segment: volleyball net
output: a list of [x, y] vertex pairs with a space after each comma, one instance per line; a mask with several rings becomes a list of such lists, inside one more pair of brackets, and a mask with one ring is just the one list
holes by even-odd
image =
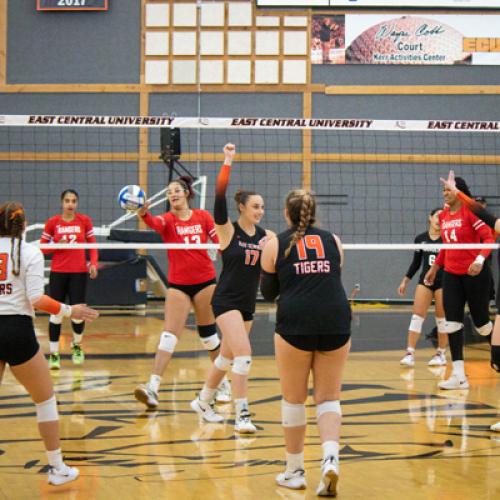
[[[24, 204], [31, 229], [27, 239], [37, 239], [37, 231], [48, 218], [60, 212], [60, 193], [65, 189], [75, 189], [80, 195], [79, 210], [91, 216], [98, 235], [107, 236], [112, 228], [138, 228], [138, 219], [120, 209], [116, 198], [120, 189], [127, 184], [140, 184], [156, 207], [152, 213], [165, 212], [165, 190], [168, 180], [183, 175], [195, 177], [195, 206], [212, 210], [215, 179], [223, 158], [222, 147], [228, 142], [235, 143], [237, 151], [228, 196], [240, 188], [261, 193], [265, 202], [264, 226], [277, 232], [285, 228], [283, 213], [284, 198], [290, 189], [304, 187], [315, 192], [318, 203], [318, 219], [321, 226], [340, 235], [348, 248], [363, 248], [371, 244], [382, 244], [377, 248], [410, 249], [415, 235], [426, 230], [428, 214], [432, 209], [444, 205], [439, 177], [446, 177], [450, 168], [467, 181], [474, 196], [483, 196], [493, 212], [498, 212], [500, 177], [500, 122], [433, 120], [414, 120], [266, 118], [245, 117], [219, 118], [44, 115], [0, 115], [0, 171], [2, 178], [1, 200], [18, 200]], [[232, 217], [237, 216], [233, 205]]]

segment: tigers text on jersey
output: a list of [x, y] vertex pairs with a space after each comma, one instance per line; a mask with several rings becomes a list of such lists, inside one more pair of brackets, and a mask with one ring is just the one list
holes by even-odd
[[[64, 221], [61, 215], [57, 215], [49, 219], [46, 223], [40, 242], [43, 243], [78, 243], [95, 242], [92, 220], [87, 216], [76, 212], [72, 221]], [[46, 250], [42, 251], [45, 253], [53, 253], [51, 267], [51, 271], [65, 273], [83, 273], [88, 271], [86, 253], [84, 249], [79, 249], [69, 250], [59, 249], [54, 251]], [[97, 265], [97, 249], [89, 250], [90, 259], [91, 265]]]
[[284, 256], [294, 231], [288, 230], [278, 235], [279, 248], [276, 264], [280, 293], [278, 302], [276, 332], [285, 335], [307, 335], [312, 334], [350, 335], [350, 307], [340, 278], [340, 254], [334, 235], [324, 230], [309, 226], [304, 236], [292, 249], [288, 257]]
[[212, 304], [222, 307], [254, 312], [260, 275], [260, 258], [262, 250], [262, 241], [266, 236], [265, 229], [255, 225], [255, 235], [250, 235], [243, 231], [237, 222], [233, 222], [234, 233], [230, 243], [222, 252], [223, 268], [212, 299]]
[[[165, 243], [174, 243], [201, 244], [208, 243], [210, 238], [213, 243], [218, 243], [214, 222], [209, 212], [199, 209], [192, 209], [192, 216], [187, 220], [182, 220], [170, 211], [158, 216], [153, 216], [148, 211], [142, 219], [148, 226], [158, 232]], [[168, 271], [168, 282], [181, 285], [192, 285], [206, 282], [215, 278], [216, 274], [214, 265], [206, 250], [167, 250], [167, 256], [169, 264]]]
[[[439, 222], [443, 243], [495, 243], [491, 231], [489, 227], [469, 210], [464, 204], [453, 215], [448, 207], [439, 213]], [[486, 259], [492, 250], [469, 249], [445, 250], [442, 249], [439, 254], [435, 262], [438, 266], [443, 267], [447, 272], [459, 275], [467, 273], [469, 267], [478, 255], [483, 255]]]
[[[412, 263], [411, 263], [405, 276], [411, 280], [421, 265], [421, 271], [419, 280], [422, 281], [430, 267], [433, 265], [438, 255], [439, 251], [431, 251], [421, 249], [423, 250], [415, 250]], [[443, 242], [441, 237], [436, 239], [432, 239], [428, 231], [420, 234], [415, 237], [414, 243], [419, 244], [440, 244]]]
[[[21, 245], [21, 264], [19, 277], [13, 274], [14, 265], [11, 255], [11, 237], [0, 237], [0, 315], [19, 315], [34, 316], [34, 311], [30, 301], [42, 296], [44, 292], [44, 282], [43, 278], [44, 270], [44, 260], [43, 255], [39, 248], [23, 241]], [[19, 240], [15, 240], [15, 247], [13, 253], [17, 269], [18, 248]]]

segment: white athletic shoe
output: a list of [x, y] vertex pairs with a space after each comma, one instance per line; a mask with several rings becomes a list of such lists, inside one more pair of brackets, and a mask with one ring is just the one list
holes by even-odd
[[257, 429], [251, 421], [251, 417], [250, 413], [247, 409], [243, 409], [240, 413], [240, 415], [236, 418], [235, 423], [235, 432], [242, 434], [251, 434], [256, 433]]
[[407, 352], [405, 356], [400, 360], [400, 365], [410, 367], [414, 367], [415, 363], [414, 354], [409, 352]]
[[319, 496], [330, 496], [335, 497], [337, 494], [337, 485], [339, 477], [339, 468], [338, 459], [333, 456], [329, 456], [323, 460], [321, 468], [321, 479], [318, 487], [316, 493]]
[[215, 396], [216, 403], [227, 403], [231, 402], [232, 398], [231, 387], [230, 382], [225, 378], [224, 378], [217, 389]]
[[500, 421], [490, 426], [490, 429], [491, 431], [500, 432]]
[[48, 483], [54, 485], [61, 485], [77, 479], [79, 475], [79, 470], [75, 467], [70, 467], [64, 464], [60, 469], [55, 469], [54, 467], [50, 467], [48, 474]]
[[213, 403], [207, 403], [200, 400], [198, 396], [195, 400], [191, 401], [190, 405], [193, 410], [198, 414], [203, 421], [211, 423], [216, 423], [224, 421], [224, 417], [218, 413], [216, 411]]
[[275, 479], [276, 483], [280, 486], [282, 486], [290, 489], [299, 490], [305, 489], [307, 486], [305, 478], [305, 472], [303, 469], [299, 469], [293, 472], [287, 470], [283, 473], [278, 474]]
[[446, 356], [443, 352], [437, 351], [435, 355], [429, 360], [428, 365], [429, 366], [445, 366], [447, 363]]
[[148, 409], [156, 409], [159, 405], [158, 394], [150, 388], [149, 383], [144, 385], [140, 385], [135, 389], [134, 394], [135, 398], [142, 403], [146, 405]]
[[468, 389], [469, 387], [468, 381], [466, 377], [462, 380], [459, 379], [457, 375], [452, 373], [452, 375], [446, 380], [441, 381], [437, 384], [440, 389], [447, 390]]

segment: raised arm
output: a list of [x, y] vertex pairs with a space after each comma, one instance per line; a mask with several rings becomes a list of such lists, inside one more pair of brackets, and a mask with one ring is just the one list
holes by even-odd
[[224, 164], [222, 165], [217, 178], [215, 191], [214, 214], [215, 225], [221, 248], [222, 251], [229, 245], [234, 233], [234, 228], [228, 216], [226, 193], [230, 178], [231, 168], [235, 153], [235, 146], [229, 143], [224, 146]]
[[500, 219], [498, 219], [490, 212], [484, 208], [477, 202], [456, 188], [454, 171], [450, 170], [447, 179], [440, 179], [444, 186], [456, 193], [458, 197], [475, 215], [498, 233], [500, 233]]

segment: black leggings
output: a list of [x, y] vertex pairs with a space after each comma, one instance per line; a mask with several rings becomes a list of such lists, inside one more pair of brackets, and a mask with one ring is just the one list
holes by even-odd
[[[88, 273], [64, 273], [51, 271], [49, 281], [49, 295], [54, 299], [64, 303], [68, 297], [69, 304], [86, 303], [86, 292]], [[50, 341], [55, 342], [59, 340], [61, 328], [61, 324], [55, 324], [49, 321], [49, 335]], [[73, 331], [78, 334], [83, 333], [84, 327], [84, 323], [76, 323], [72, 322]]]
[[[460, 275], [456, 275], [445, 271], [443, 277], [443, 301], [446, 320], [463, 324], [464, 320], [464, 312], [465, 304], [468, 304], [473, 322], [476, 327], [480, 327], [485, 325], [490, 321], [489, 312], [490, 289], [491, 277], [491, 269], [486, 263], [478, 276]], [[448, 335], [451, 355], [453, 361], [463, 360], [464, 331], [463, 328]]]

